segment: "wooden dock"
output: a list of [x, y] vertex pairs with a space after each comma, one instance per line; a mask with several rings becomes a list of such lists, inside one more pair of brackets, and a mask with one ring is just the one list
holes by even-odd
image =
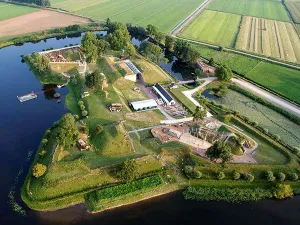
[[36, 94], [33, 92], [30, 93], [26, 95], [21, 96], [17, 96], [18, 100], [21, 102], [30, 101], [28, 100], [36, 99], [37, 98], [37, 94]]

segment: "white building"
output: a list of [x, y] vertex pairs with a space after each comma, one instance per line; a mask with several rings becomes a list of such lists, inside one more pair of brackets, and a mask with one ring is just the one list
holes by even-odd
[[155, 84], [152, 88], [153, 90], [158, 96], [159, 97], [163, 100], [166, 105], [175, 105], [176, 103], [175, 101], [169, 94], [161, 85], [157, 83], [158, 84]]
[[157, 108], [157, 104], [155, 100], [151, 99], [147, 99], [149, 100], [138, 101], [129, 103], [129, 105], [133, 111], [139, 111], [146, 110], [155, 109]]

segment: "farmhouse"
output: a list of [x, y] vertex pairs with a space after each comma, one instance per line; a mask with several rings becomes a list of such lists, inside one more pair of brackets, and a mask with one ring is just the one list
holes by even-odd
[[79, 139], [76, 144], [77, 144], [77, 147], [81, 150], [79, 151], [87, 150], [91, 147], [84, 141], [85, 140]]
[[134, 102], [129, 103], [129, 105], [133, 111], [137, 111], [146, 110], [155, 109], [157, 108], [157, 104], [155, 100], [151, 99], [147, 99], [149, 100], [146, 100]]
[[166, 105], [175, 105], [176, 103], [175, 101], [163, 87], [158, 83], [156, 84], [155, 84], [152, 88], [155, 93], [161, 98]]
[[198, 61], [197, 64], [198, 68], [199, 68], [205, 73], [215, 73], [215, 68], [208, 65], [200, 61]]

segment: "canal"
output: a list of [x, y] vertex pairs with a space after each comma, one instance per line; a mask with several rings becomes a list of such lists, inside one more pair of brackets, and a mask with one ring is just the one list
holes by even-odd
[[[49, 88], [41, 85], [29, 69], [27, 65], [21, 62], [20, 55], [24, 55], [47, 48], [60, 48], [66, 45], [80, 43], [81, 36], [57, 39], [53, 38], [36, 43], [27, 43], [21, 46], [12, 46], [0, 49], [0, 74], [1, 78], [0, 89], [1, 108], [0, 113], [0, 132], [1, 136], [0, 141], [1, 146], [0, 169], [1, 186], [0, 197], [1, 202], [0, 225], [12, 224], [35, 225], [43, 224], [56, 225], [60, 224], [64, 225], [73, 224], [83, 225], [96, 224], [115, 225], [128, 224], [132, 225], [169, 224], [208, 224], [217, 225], [222, 224], [241, 225], [265, 225], [269, 224], [276, 225], [298, 225], [300, 220], [300, 196], [286, 201], [265, 200], [253, 203], [231, 204], [223, 202], [207, 202], [185, 201], [180, 192], [173, 193], [154, 199], [92, 215], [88, 213], [83, 205], [75, 206], [53, 212], [38, 212], [28, 209], [22, 202], [20, 198], [20, 189], [37, 148], [45, 130], [69, 110], [65, 107], [64, 99], [68, 92], [67, 89], [59, 89], [63, 101], [59, 104], [52, 97], [54, 91], [45, 93], [42, 91]], [[160, 65], [180, 80], [189, 79], [190, 74], [182, 63], [173, 56], [168, 55], [170, 63]], [[11, 191], [13, 199], [26, 210], [27, 216], [23, 217], [12, 210], [12, 206], [8, 202], [8, 196]], [[16, 96], [26, 94], [32, 91], [38, 93], [38, 98], [21, 104]]]

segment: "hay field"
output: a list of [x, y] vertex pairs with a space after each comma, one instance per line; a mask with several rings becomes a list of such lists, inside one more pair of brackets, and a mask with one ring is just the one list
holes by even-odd
[[296, 0], [298, 1], [289, 1], [285, 2], [286, 5], [290, 13], [293, 18], [293, 19], [296, 23], [300, 23], [300, 0]]
[[261, 62], [244, 76], [274, 91], [281, 94], [286, 97], [300, 104], [300, 97], [299, 93], [300, 87], [300, 71], [298, 70], [292, 69], [278, 65], [265, 62]]
[[184, 29], [180, 36], [190, 39], [196, 40], [228, 47], [233, 47], [238, 31], [239, 23], [240, 25], [241, 16], [233, 14], [226, 13], [213, 11], [209, 10], [206, 10], [198, 16], [188, 27]]
[[238, 49], [249, 51], [273, 57], [282, 59], [287, 61], [300, 63], [300, 39], [291, 23], [284, 22], [265, 19], [257, 18], [245, 16], [243, 19], [241, 28], [238, 37], [237, 42], [235, 47]]
[[277, 0], [214, 0], [208, 7], [208, 9], [225, 12], [238, 14], [243, 15], [258, 17], [277, 20], [284, 21], [290, 21], [288, 14], [284, 6], [281, 1]]
[[131, 23], [135, 25], [146, 26], [152, 24], [158, 27], [162, 32], [168, 32], [186, 17], [201, 4], [204, 0], [163, 0], [88, 0], [51, 0], [52, 6], [54, 8], [58, 8], [91, 18], [96, 21], [105, 21], [108, 17], [113, 21], [119, 21], [125, 23]]
[[0, 21], [19, 16], [31, 13], [40, 10], [37, 8], [32, 8], [30, 7], [17, 5], [0, 2]]

